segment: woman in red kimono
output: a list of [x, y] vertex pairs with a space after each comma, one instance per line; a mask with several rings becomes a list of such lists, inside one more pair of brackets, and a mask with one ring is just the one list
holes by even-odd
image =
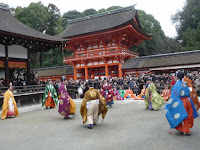
[[103, 97], [104, 95], [104, 97], [106, 100], [107, 105], [112, 106], [114, 103], [113, 98], [114, 94], [113, 89], [111, 84], [107, 82], [106, 78], [104, 78], [104, 83], [102, 84], [100, 92]]

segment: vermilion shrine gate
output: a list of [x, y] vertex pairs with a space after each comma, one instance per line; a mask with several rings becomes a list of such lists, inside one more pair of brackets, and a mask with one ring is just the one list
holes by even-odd
[[151, 39], [151, 35], [144, 32], [141, 27], [138, 17], [137, 11], [133, 6], [123, 8], [103, 13], [90, 16], [68, 21], [68, 25], [64, 32], [60, 34], [64, 39], [68, 39], [69, 41], [65, 43], [66, 47], [65, 48], [74, 52], [74, 55], [71, 57], [66, 57], [64, 62], [74, 67], [74, 79], [87, 79], [95, 77], [109, 76], [113, 76], [122, 77], [123, 75], [122, 69], [121, 67], [125, 60], [133, 58], [138, 56], [138, 54], [133, 52], [129, 51], [129, 48], [134, 45], [139, 45], [142, 41], [146, 40]]

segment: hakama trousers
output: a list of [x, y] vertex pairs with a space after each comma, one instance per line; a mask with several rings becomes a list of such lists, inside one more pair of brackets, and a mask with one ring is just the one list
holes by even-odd
[[93, 124], [98, 122], [99, 118], [99, 113], [98, 115], [99, 109], [99, 104], [95, 102], [96, 103], [90, 103], [89, 109], [87, 111], [87, 123], [89, 124]]

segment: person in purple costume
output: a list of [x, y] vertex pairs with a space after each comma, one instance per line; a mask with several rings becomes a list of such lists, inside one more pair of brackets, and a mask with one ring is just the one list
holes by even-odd
[[74, 114], [75, 112], [73, 113], [72, 111], [74, 110], [70, 110], [70, 101], [72, 101], [72, 100], [67, 91], [67, 90], [66, 86], [68, 82], [67, 81], [65, 77], [63, 75], [61, 78], [61, 82], [62, 82], [58, 90], [59, 92], [60, 97], [59, 104], [58, 112], [63, 116], [64, 116], [64, 119], [70, 118], [69, 117], [70, 114]]

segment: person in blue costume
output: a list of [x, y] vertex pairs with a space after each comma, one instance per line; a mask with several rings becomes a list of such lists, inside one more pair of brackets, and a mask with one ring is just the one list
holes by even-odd
[[184, 76], [184, 72], [180, 71], [179, 70], [176, 74], [176, 77], [175, 77], [177, 81], [175, 85], [172, 87], [171, 92], [171, 96], [167, 103], [165, 107], [166, 115], [166, 117], [172, 129], [174, 128], [180, 131], [181, 134], [187, 135], [191, 135], [190, 127], [191, 129], [193, 126], [193, 121], [198, 115], [198, 114], [194, 106], [193, 102], [190, 97], [190, 91], [186, 84], [182, 81], [182, 80]]

